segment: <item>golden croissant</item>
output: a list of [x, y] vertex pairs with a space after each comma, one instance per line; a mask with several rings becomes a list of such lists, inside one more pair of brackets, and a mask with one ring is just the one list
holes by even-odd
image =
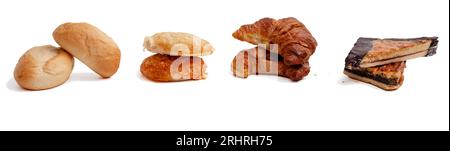
[[304, 25], [299, 21], [292, 17], [277, 20], [270, 18], [265, 18], [261, 19], [253, 24], [243, 25], [238, 30], [233, 33], [233, 37], [242, 41], [245, 41], [255, 45], [264, 44], [262, 45], [277, 44], [279, 49], [270, 49], [271, 52], [279, 54], [283, 57], [283, 62], [287, 65], [300, 65], [308, 62], [309, 57], [313, 54], [316, 48], [317, 44], [315, 39]]
[[232, 62], [231, 67], [234, 76], [240, 77], [242, 78], [246, 78], [250, 75], [264, 74], [269, 75], [277, 75], [281, 76], [286, 77], [294, 81], [302, 80], [310, 71], [309, 63], [307, 62], [301, 65], [293, 65], [289, 66], [284, 64], [283, 61], [278, 59], [276, 53], [275, 56], [269, 52], [259, 47], [254, 48], [240, 51], [235, 57]]

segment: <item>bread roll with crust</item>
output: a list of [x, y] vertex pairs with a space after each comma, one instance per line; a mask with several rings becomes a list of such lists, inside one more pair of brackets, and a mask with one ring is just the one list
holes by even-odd
[[94, 71], [102, 77], [105, 78], [111, 77], [114, 73], [115, 74], [119, 67], [121, 55], [119, 48], [113, 40], [103, 32], [94, 26], [87, 23], [64, 23], [55, 29], [53, 33], [53, 37], [56, 42], [63, 48], [68, 52], [85, 64]]
[[154, 81], [163, 82], [170, 82], [190, 80], [197, 80], [206, 79], [207, 76], [206, 71], [206, 65], [201, 57], [194, 57], [172, 56], [160, 54], [155, 54], [145, 59], [140, 66], [140, 70], [143, 75], [150, 80]]
[[160, 32], [162, 33], [157, 33], [152, 36], [145, 37], [144, 42], [144, 48], [152, 52], [156, 53], [169, 55], [174, 56], [204, 56], [212, 54], [214, 51], [214, 49], [209, 42], [194, 35], [188, 33], [176, 32]]
[[48, 45], [30, 48], [26, 53], [22, 55], [17, 64], [14, 71], [14, 77], [17, 83], [22, 87], [29, 90], [42, 90], [52, 88], [60, 85], [64, 83], [69, 78], [73, 68], [74, 64], [74, 60], [72, 56], [61, 48], [57, 48], [53, 46]]

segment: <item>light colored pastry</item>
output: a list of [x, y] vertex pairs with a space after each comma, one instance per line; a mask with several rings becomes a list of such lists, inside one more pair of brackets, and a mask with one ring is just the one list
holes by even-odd
[[87, 23], [65, 23], [56, 28], [53, 34], [54, 40], [63, 48], [68, 52], [85, 64], [94, 71], [98, 74], [104, 78], [110, 77], [115, 74], [119, 67], [121, 55], [119, 48], [113, 40], [103, 32], [94, 26]]
[[165, 82], [169, 82], [191, 80], [197, 80], [206, 79], [207, 76], [206, 71], [206, 65], [203, 60], [199, 57], [188, 57], [172, 56], [160, 54], [155, 54], [145, 59], [142, 63], [140, 67], [140, 71], [145, 77], [153, 81]]
[[60, 85], [64, 83], [69, 78], [73, 68], [74, 64], [74, 60], [72, 56], [61, 48], [57, 48], [50, 45], [47, 45], [30, 48], [26, 53], [22, 55], [17, 64], [14, 71], [14, 77], [17, 83], [22, 87], [26, 89], [33, 90], [42, 90], [52, 88]]
[[169, 55], [174, 56], [202, 56], [209, 55], [213, 53], [214, 49], [209, 42], [194, 35], [188, 33], [176, 32], [160, 32], [162, 33], [157, 33], [152, 36], [145, 37], [144, 42], [144, 48], [152, 52], [156, 53]]

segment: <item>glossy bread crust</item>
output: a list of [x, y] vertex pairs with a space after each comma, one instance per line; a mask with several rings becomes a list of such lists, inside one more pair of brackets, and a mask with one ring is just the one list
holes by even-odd
[[[269, 18], [264, 18], [252, 24], [245, 25], [241, 26], [238, 30], [233, 33], [233, 37], [239, 40], [248, 42], [256, 45], [261, 44], [266, 46], [266, 48], [274, 53], [280, 54], [283, 58], [283, 62], [287, 65], [300, 65], [308, 62], [309, 57], [314, 53], [317, 46], [317, 42], [303, 23], [292, 17], [277, 20]], [[277, 44], [279, 49], [269, 49], [269, 44]]]
[[153, 81], [164, 82], [170, 82], [190, 80], [199, 80], [207, 78], [206, 69], [206, 65], [201, 57], [172, 56], [161, 54], [156, 54], [146, 58], [141, 64], [140, 69], [141, 73], [148, 79]]
[[284, 64], [283, 61], [278, 59], [278, 55], [276, 53], [275, 55], [261, 48], [256, 47], [251, 49], [241, 51], [236, 55], [231, 64], [231, 68], [234, 76], [240, 77], [242, 78], [246, 78], [250, 75], [264, 74], [269, 75], [277, 75], [281, 76], [286, 77], [294, 81], [297, 81], [302, 79], [309, 74], [310, 70], [309, 63], [307, 62], [301, 65], [295, 65], [289, 66]]

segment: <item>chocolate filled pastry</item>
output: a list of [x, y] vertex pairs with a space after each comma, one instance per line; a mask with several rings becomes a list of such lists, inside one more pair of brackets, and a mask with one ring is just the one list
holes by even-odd
[[145, 77], [153, 81], [166, 82], [176, 81], [193, 80], [198, 80], [207, 78], [206, 69], [206, 65], [203, 60], [199, 57], [195, 57], [193, 56], [189, 57], [183, 56], [172, 56], [161, 54], [155, 54], [145, 59], [142, 63], [140, 67], [140, 71]]
[[364, 68], [376, 66], [383, 65], [391, 63], [404, 61], [415, 58], [434, 55], [436, 52], [438, 41], [438, 37], [424, 37], [420, 38], [400, 39], [389, 39], [367, 38], [359, 38], [350, 52], [347, 57], [346, 60], [347, 63], [351, 64], [351, 67], [360, 67]]
[[284, 64], [282, 58], [277, 55], [279, 54], [274, 54], [262, 48], [257, 47], [251, 49], [240, 51], [235, 57], [232, 62], [231, 66], [234, 77], [235, 76], [243, 78], [247, 78], [250, 75], [266, 74], [267, 75], [277, 75], [281, 76], [286, 77], [294, 81], [300, 80], [308, 74], [310, 70], [309, 63], [307, 62], [303, 64], [299, 65], [295, 65], [289, 66]]
[[371, 84], [386, 90], [396, 90], [402, 85], [404, 77], [403, 72], [406, 65], [406, 60], [421, 57], [434, 55], [436, 53], [438, 38], [436, 37], [424, 37], [420, 38], [401, 39], [397, 38], [384, 39], [374, 38], [359, 38], [349, 53], [345, 60], [345, 66], [344, 73], [351, 78]]
[[369, 83], [385, 90], [395, 90], [399, 88], [402, 84], [404, 78], [403, 73], [406, 66], [406, 61], [401, 61], [403, 62], [397, 62], [373, 67], [363, 68], [347, 68], [347, 66], [344, 70], [344, 74], [350, 77], [350, 78]]
[[245, 25], [241, 26], [238, 30], [233, 33], [233, 37], [239, 40], [248, 42], [252, 44], [261, 45], [277, 44], [279, 49], [271, 49], [270, 51], [274, 53], [280, 54], [283, 58], [284, 64], [289, 65], [300, 65], [308, 62], [309, 57], [313, 54], [316, 48], [317, 44], [315, 39], [308, 30], [303, 23], [292, 17], [277, 20], [270, 18], [264, 18], [252, 24]]

